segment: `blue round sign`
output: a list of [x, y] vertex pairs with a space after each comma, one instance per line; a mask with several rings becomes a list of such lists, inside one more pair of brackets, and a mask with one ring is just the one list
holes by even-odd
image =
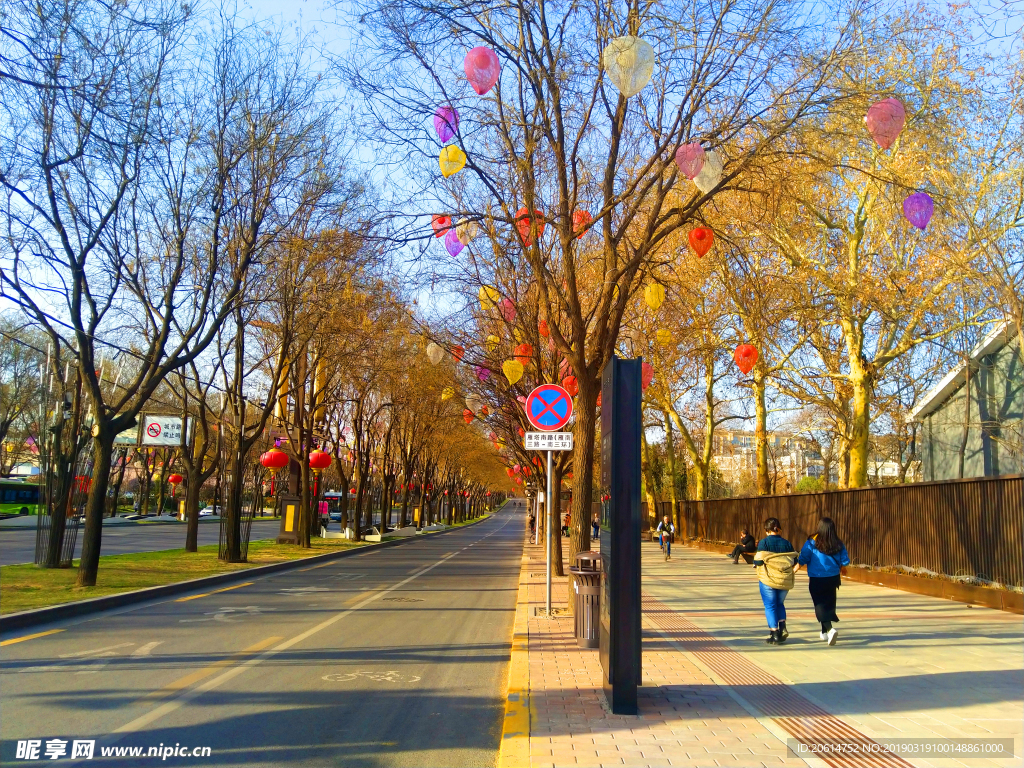
[[535, 388], [527, 398], [525, 407], [527, 418], [536, 429], [544, 431], [557, 431], [567, 424], [572, 414], [573, 408], [571, 397], [567, 391], [558, 385], [550, 384], [544, 384]]

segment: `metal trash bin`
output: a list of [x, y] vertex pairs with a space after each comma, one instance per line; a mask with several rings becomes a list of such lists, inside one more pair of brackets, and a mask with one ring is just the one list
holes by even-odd
[[575, 595], [574, 612], [574, 632], [579, 648], [599, 648], [600, 596], [601, 579], [600, 560], [600, 552], [582, 552], [575, 557], [577, 565], [569, 569], [572, 576]]

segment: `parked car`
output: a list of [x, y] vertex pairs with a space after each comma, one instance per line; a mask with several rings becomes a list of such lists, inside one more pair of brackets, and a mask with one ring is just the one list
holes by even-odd
[[201, 517], [219, 515], [221, 514], [220, 507], [219, 505], [212, 505], [199, 511], [199, 516]]

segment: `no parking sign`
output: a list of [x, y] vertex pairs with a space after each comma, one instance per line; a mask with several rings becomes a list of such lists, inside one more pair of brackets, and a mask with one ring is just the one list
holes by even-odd
[[544, 384], [535, 388], [527, 398], [525, 406], [526, 414], [529, 421], [536, 429], [544, 431], [557, 431], [567, 424], [572, 415], [573, 409], [571, 396], [566, 390], [556, 384]]

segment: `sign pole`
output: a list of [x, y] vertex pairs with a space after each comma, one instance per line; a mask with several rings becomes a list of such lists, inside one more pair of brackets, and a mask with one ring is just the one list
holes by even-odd
[[554, 506], [552, 490], [552, 451], [547, 450], [547, 480], [546, 507], [547, 520], [546, 529], [546, 616], [551, 619], [551, 590], [552, 586], [551, 569], [552, 541], [552, 528], [557, 522], [557, 517], [554, 513]]

